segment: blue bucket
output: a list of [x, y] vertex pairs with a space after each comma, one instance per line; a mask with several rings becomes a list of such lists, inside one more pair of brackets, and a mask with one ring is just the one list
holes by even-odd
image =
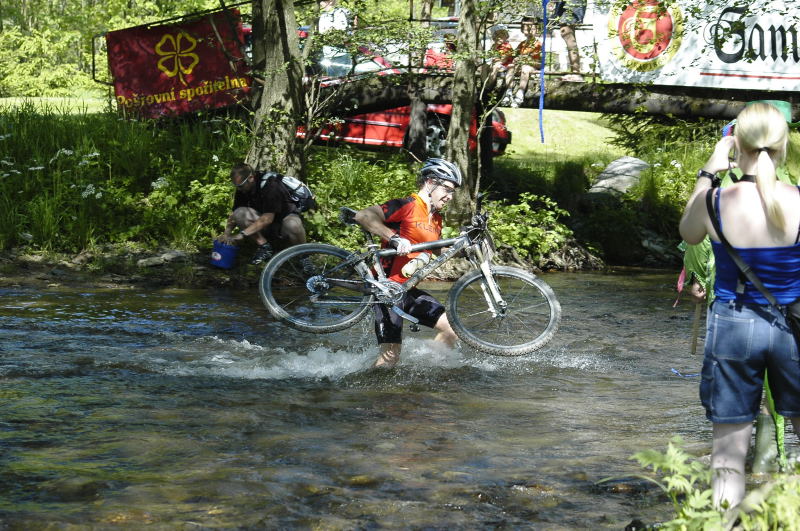
[[214, 266], [225, 269], [230, 269], [235, 265], [235, 261], [238, 251], [238, 247], [234, 245], [229, 245], [215, 240], [213, 243], [213, 249], [211, 255], [211, 264]]

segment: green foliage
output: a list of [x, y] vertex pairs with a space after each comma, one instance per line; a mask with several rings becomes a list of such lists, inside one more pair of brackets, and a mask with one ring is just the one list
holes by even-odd
[[696, 169], [702, 166], [719, 136], [723, 121], [700, 119], [693, 121], [637, 113], [630, 115], [603, 115], [615, 135], [610, 142], [650, 164], [640, 175], [640, 182], [622, 197], [601, 199], [582, 206], [574, 203], [566, 206], [572, 211], [581, 210], [573, 227], [578, 238], [600, 249], [607, 260], [613, 263], [637, 263], [648, 255], [641, 242], [651, 233], [667, 241], [680, 242], [677, 227], [685, 203], [694, 185]]
[[[0, 146], [4, 154], [0, 164], [0, 196], [5, 207], [0, 212], [0, 244], [5, 248], [23, 244], [58, 251], [76, 251], [96, 243], [112, 242], [165, 243], [187, 248], [205, 245], [223, 230], [233, 194], [227, 173], [249, 145], [246, 126], [234, 115], [212, 115], [162, 122], [122, 120], [115, 114], [69, 114], [49, 107], [37, 108], [29, 103], [0, 111]], [[319, 209], [304, 215], [309, 238], [353, 249], [360, 243], [360, 233], [338, 223], [339, 207], [346, 206], [357, 209], [415, 192], [418, 166], [401, 155], [379, 155], [343, 147], [335, 149], [315, 148], [310, 153], [308, 183], [317, 195]], [[559, 247], [571, 234], [562, 221], [566, 214], [554, 201], [542, 195], [523, 193], [518, 204], [505, 201], [491, 202], [492, 222], [500, 243], [515, 248], [520, 255], [537, 258]]]
[[511, 246], [523, 257], [530, 257], [536, 260], [561, 248], [572, 235], [572, 231], [563, 224], [562, 219], [568, 215], [566, 211], [558, 207], [555, 201], [547, 197], [524, 193], [520, 195], [518, 203], [510, 204], [504, 201], [490, 201], [486, 203], [486, 210], [491, 214], [490, 223], [497, 244]]
[[617, 200], [611, 199], [592, 202], [586, 209], [580, 212], [572, 226], [577, 238], [581, 241], [586, 242], [593, 248], [600, 249], [605, 259], [613, 264], [635, 264], [643, 258], [643, 250], [641, 246], [641, 240], [638, 230], [641, 226], [642, 218], [647, 221], [650, 217], [640, 209], [640, 202], [628, 195]]
[[3, 210], [4, 228], [0, 234], [0, 244], [7, 248], [28, 241], [22, 235], [31, 234], [34, 246], [55, 250], [79, 250], [93, 241], [168, 241], [187, 245], [215, 233], [230, 204], [231, 191], [227, 183], [227, 175], [231, 165], [241, 157], [249, 142], [243, 126], [234, 115], [210, 115], [157, 123], [123, 120], [114, 114], [69, 114], [47, 107], [40, 109], [29, 103], [0, 111], [0, 150], [3, 154], [0, 164], [0, 193], [12, 207]]
[[80, 37], [76, 31], [68, 32], [57, 32], [49, 29], [37, 30], [25, 34], [17, 27], [0, 33], [0, 97], [15, 96], [36, 96], [40, 95], [61, 96], [96, 88], [89, 74], [80, 70], [76, 65], [61, 62], [60, 58], [68, 53], [71, 47], [75, 46]]
[[317, 211], [304, 215], [306, 226], [310, 239], [326, 242], [346, 248], [355, 249], [360, 242], [359, 231], [346, 228], [338, 222], [339, 208], [344, 206], [359, 209], [398, 197], [404, 197], [417, 190], [414, 170], [401, 156], [392, 156], [387, 159], [375, 158], [365, 158], [363, 153], [356, 154], [351, 149], [321, 149], [314, 152], [310, 160], [310, 170], [307, 182], [316, 195], [319, 206]]
[[[177, 17], [220, 7], [219, 0], [136, 0], [61, 0], [54, 2], [47, 0], [26, 0], [22, 2], [3, 2], [0, 13], [0, 97], [17, 96], [59, 96], [87, 90], [100, 92], [102, 88], [91, 80], [93, 58], [99, 67], [97, 74], [101, 79], [106, 75], [103, 38], [97, 36], [106, 32]], [[372, 27], [349, 41], [358, 42], [387, 41], [390, 35], [395, 39], [403, 34], [403, 26], [408, 17], [408, 3], [404, 0], [343, 0], [341, 4], [357, 14], [360, 28]], [[313, 2], [296, 2], [299, 13], [298, 22], [312, 24], [315, 11]], [[248, 18], [251, 5], [245, 4], [237, 7]], [[92, 41], [99, 52], [92, 58]], [[385, 26], [376, 32], [375, 26]]]
[[[612, 143], [624, 148], [650, 164], [649, 168], [641, 174], [640, 182], [620, 200], [594, 205], [594, 209], [581, 218], [581, 225], [575, 229], [579, 237], [597, 243], [605, 252], [606, 257], [612, 262], [627, 263], [637, 260], [641, 252], [641, 245], [631, 227], [640, 227], [651, 231], [667, 240], [679, 242], [678, 225], [686, 201], [694, 187], [697, 169], [702, 167], [719, 139], [725, 121], [704, 119], [690, 120], [635, 114], [631, 115], [606, 115], [607, 119], [616, 135]], [[800, 149], [800, 134], [791, 133], [787, 169], [795, 180], [800, 174], [800, 157], [796, 157]]]
[[737, 529], [750, 530], [778, 529], [789, 530], [800, 530], [800, 478], [795, 474], [776, 474], [766, 484], [751, 490], [739, 506], [732, 511], [724, 512], [714, 509], [711, 487], [711, 468], [683, 450], [683, 440], [677, 436], [672, 439], [664, 453], [654, 450], [645, 450], [632, 456], [642, 467], [649, 468], [658, 476], [646, 478], [660, 487], [672, 500], [675, 510], [675, 519], [659, 524], [658, 529], [681, 531], [699, 529], [731, 529], [735, 520], [739, 520]]
[[[651, 468], [654, 473], [663, 475], [661, 481], [649, 478], [669, 495], [677, 512], [682, 512], [682, 499], [693, 494], [698, 488], [710, 486], [711, 472], [708, 466], [704, 465], [683, 450], [683, 440], [677, 435], [668, 444], [666, 452], [662, 453], [655, 450], [645, 450], [637, 453], [633, 457], [642, 467]], [[710, 508], [712, 501], [710, 491], [704, 488], [700, 494], [691, 499], [694, 509], [706, 507]]]
[[[63, 0], [56, 2], [45, 0], [26, 0], [22, 2], [4, 3], [0, 12], [2, 27], [0, 31], [0, 96], [50, 96], [73, 95], [78, 92], [101, 90], [91, 78], [92, 58], [92, 42], [95, 36], [108, 31], [139, 25], [219, 6], [215, 0], [179, 0], [175, 2], [151, 1], [106, 0], [99, 2], [92, 0]], [[96, 60], [103, 66], [105, 57], [97, 56]], [[103, 47], [102, 39], [96, 39], [96, 46]]]
[[641, 112], [630, 114], [603, 114], [615, 136], [611, 143], [638, 157], [642, 158], [654, 153], [672, 150], [677, 146], [698, 150], [697, 142], [702, 144], [714, 139], [718, 139], [722, 128], [727, 122], [702, 118], [694, 120], [686, 120], [667, 116], [646, 114]]

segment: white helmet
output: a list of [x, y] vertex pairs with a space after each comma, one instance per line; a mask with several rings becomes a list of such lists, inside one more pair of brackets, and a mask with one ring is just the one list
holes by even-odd
[[420, 176], [424, 179], [432, 179], [452, 182], [457, 187], [462, 186], [462, 176], [458, 167], [452, 163], [444, 159], [438, 158], [431, 158], [426, 160], [420, 172]]

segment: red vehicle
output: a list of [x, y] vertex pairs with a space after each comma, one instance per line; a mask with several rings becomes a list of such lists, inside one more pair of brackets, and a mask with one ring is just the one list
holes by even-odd
[[[319, 142], [342, 142], [368, 147], [401, 149], [407, 146], [410, 121], [410, 106], [389, 107], [388, 103], [386, 109], [342, 117], [338, 123], [323, 129], [318, 137]], [[390, 52], [385, 55], [362, 45], [355, 57], [343, 50], [329, 49], [330, 55], [320, 57], [310, 71], [321, 77], [322, 84], [330, 86], [371, 75], [388, 76], [405, 73], [407, 58]], [[427, 108], [426, 143], [426, 155], [441, 157], [444, 153], [452, 108], [452, 104], [429, 104]], [[450, 71], [452, 64], [450, 42], [443, 35], [438, 43], [432, 43], [425, 55], [425, 70], [441, 73]], [[495, 109], [491, 115], [492, 141], [492, 156], [502, 155], [511, 140], [511, 132], [507, 130], [504, 113]], [[470, 127], [469, 146], [471, 150], [477, 149], [477, 121], [474, 116]], [[305, 130], [300, 127], [298, 137], [305, 137]], [[299, 34], [302, 39], [307, 35], [302, 28]]]
[[[347, 116], [343, 118], [341, 122], [323, 129], [318, 138], [318, 142], [343, 142], [366, 147], [401, 149], [407, 147], [410, 118], [410, 106], [401, 106], [384, 110]], [[447, 135], [452, 108], [451, 104], [429, 104], [427, 108], [426, 151], [428, 156], [443, 156], [446, 147]], [[492, 112], [492, 155], [497, 156], [504, 153], [507, 145], [511, 142], [511, 133], [506, 127], [504, 114], [498, 110]], [[477, 122], [474, 117], [470, 128], [469, 147], [473, 150], [477, 148]], [[301, 127], [298, 131], [298, 137], [305, 138], [305, 130]]]

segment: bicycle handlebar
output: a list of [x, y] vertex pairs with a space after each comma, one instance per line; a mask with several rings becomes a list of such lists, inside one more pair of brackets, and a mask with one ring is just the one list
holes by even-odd
[[[409, 252], [417, 252], [432, 249], [437, 249], [454, 245], [459, 241], [463, 239], [463, 235], [459, 237], [420, 243], [411, 245], [411, 248]], [[382, 249], [375, 254], [379, 257], [392, 256], [397, 255], [397, 249]]]

